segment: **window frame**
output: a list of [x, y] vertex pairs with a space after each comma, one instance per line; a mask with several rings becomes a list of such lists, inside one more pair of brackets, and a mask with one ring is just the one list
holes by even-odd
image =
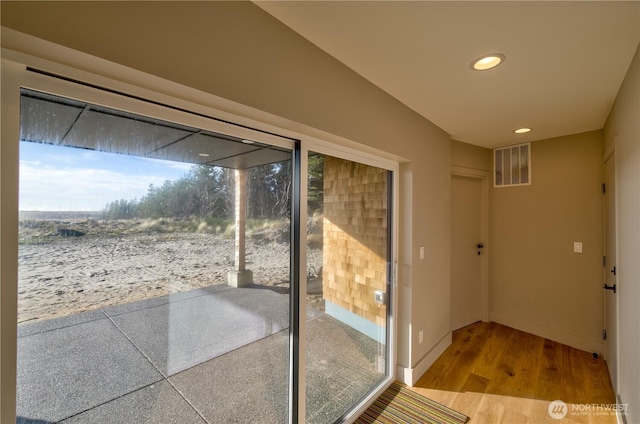
[[[2, 374], [0, 396], [0, 422], [14, 422], [16, 413], [17, 321], [18, 193], [20, 121], [20, 91], [24, 88], [87, 102], [106, 107], [257, 141], [292, 150], [298, 173], [298, 195], [294, 209], [300, 218], [307, 215], [307, 185], [306, 170], [308, 166], [308, 153], [312, 151], [385, 169], [391, 172], [393, 199], [389, 202], [391, 217], [390, 287], [387, 337], [387, 376], [363, 401], [342, 418], [346, 422], [353, 422], [396, 379], [397, 341], [396, 337], [398, 228], [399, 180], [399, 162], [358, 148], [356, 143], [326, 134], [326, 138], [319, 138], [316, 131], [300, 131], [298, 125], [223, 99], [77, 52], [76, 62], [85, 66], [72, 67], [33, 56], [2, 49], [2, 143], [0, 147], [1, 176], [0, 181], [1, 204], [0, 235], [2, 262], [0, 277], [0, 341]], [[290, 330], [290, 394], [289, 417], [290, 423], [303, 422], [305, 415], [306, 323], [304, 319], [293, 319], [306, 316], [306, 280], [300, 270], [306, 270], [306, 219], [299, 219], [292, 230], [300, 236], [291, 246], [297, 256], [297, 263], [292, 263], [292, 300], [297, 293], [297, 308], [290, 308], [292, 320]], [[93, 67], [102, 67], [119, 78], [110, 78], [82, 70]], [[55, 46], [64, 52], [68, 49]]]

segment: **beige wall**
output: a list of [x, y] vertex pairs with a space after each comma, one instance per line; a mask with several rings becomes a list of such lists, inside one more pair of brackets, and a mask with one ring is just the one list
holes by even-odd
[[[597, 131], [531, 143], [532, 184], [528, 186], [493, 188], [491, 192], [490, 235], [490, 319], [592, 352], [602, 353], [601, 333], [603, 321], [602, 266], [603, 237], [602, 232], [602, 131]], [[573, 253], [573, 242], [583, 242], [583, 254]]]
[[620, 371], [618, 375], [618, 389], [622, 402], [628, 404], [627, 423], [640, 423], [640, 337], [640, 274], [640, 46], [619, 92], [604, 129], [605, 150], [608, 154], [615, 149], [616, 155], [617, 239], [618, 247], [617, 258], [618, 312], [619, 316], [618, 333], [618, 363]]
[[[320, 50], [251, 3], [243, 2], [201, 2], [195, 3], [153, 2], [14, 2], [2, 1], [2, 26], [23, 32], [270, 113], [293, 121], [287, 129], [295, 131], [302, 125], [318, 129], [397, 156], [412, 159], [401, 165], [401, 182], [399, 271], [398, 362], [402, 367], [413, 369], [449, 332], [449, 305], [450, 255], [449, 218], [450, 140], [446, 133]], [[418, 247], [425, 245], [426, 258], [419, 260]], [[417, 334], [424, 329], [424, 343], [417, 343]]]
[[[532, 143], [532, 186], [491, 189], [490, 213], [489, 272], [490, 319], [589, 351], [601, 352], [602, 308], [602, 196], [600, 190], [602, 179], [602, 133], [598, 131]], [[452, 140], [452, 166], [483, 171], [492, 171], [492, 150]], [[573, 254], [573, 241], [583, 241], [584, 254]]]
[[451, 148], [452, 166], [454, 166], [483, 171], [490, 172], [492, 168], [492, 150], [485, 148], [454, 140], [451, 140]]

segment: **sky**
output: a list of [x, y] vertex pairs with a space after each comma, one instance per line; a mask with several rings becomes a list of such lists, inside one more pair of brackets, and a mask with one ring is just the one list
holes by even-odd
[[167, 180], [175, 180], [185, 175], [193, 165], [188, 163], [175, 162], [93, 151], [68, 147], [26, 142], [20, 142], [20, 187], [19, 210], [24, 211], [101, 211], [111, 201], [123, 199], [130, 200], [135, 198], [139, 199], [147, 193], [150, 184], [161, 185]]

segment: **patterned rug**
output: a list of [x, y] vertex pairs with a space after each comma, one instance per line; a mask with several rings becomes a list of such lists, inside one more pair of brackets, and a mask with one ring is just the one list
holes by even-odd
[[467, 416], [429, 399], [412, 391], [398, 383], [394, 383], [356, 420], [357, 424], [370, 424], [374, 423], [387, 424], [463, 424], [470, 420]]

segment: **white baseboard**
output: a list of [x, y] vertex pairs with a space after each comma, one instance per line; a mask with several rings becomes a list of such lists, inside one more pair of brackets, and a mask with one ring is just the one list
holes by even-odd
[[413, 386], [418, 380], [436, 360], [452, 343], [452, 333], [448, 332], [418, 363], [414, 368], [406, 368], [398, 365], [396, 375], [398, 380], [409, 386]]
[[[617, 409], [616, 414], [617, 424], [629, 424], [627, 423], [626, 414], [626, 410], [622, 411]], [[618, 406], [619, 405], [624, 405], [624, 404], [620, 395], [618, 394], [616, 398]]]
[[585, 351], [602, 355], [604, 346], [601, 340], [592, 339], [542, 324], [526, 320], [506, 314], [501, 313], [494, 311], [489, 311], [489, 320], [512, 328], [523, 331], [542, 337]]

